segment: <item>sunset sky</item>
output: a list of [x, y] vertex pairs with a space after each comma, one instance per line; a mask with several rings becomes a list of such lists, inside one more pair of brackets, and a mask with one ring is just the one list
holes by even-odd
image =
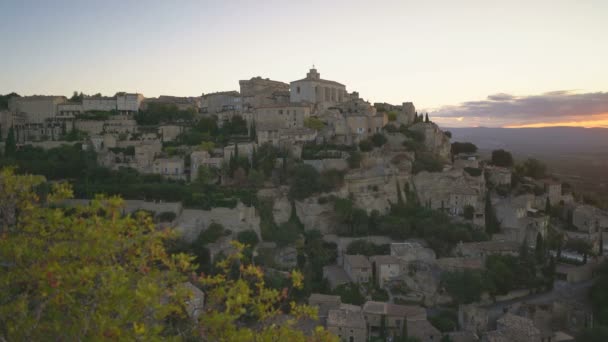
[[74, 90], [111, 95], [118, 91], [139, 92], [148, 97], [161, 95], [196, 96], [213, 91], [238, 90], [238, 80], [259, 76], [287, 82], [302, 78], [314, 62], [323, 78], [339, 81], [371, 102], [401, 103], [410, 100], [421, 110], [428, 111], [435, 121], [445, 126], [534, 126], [543, 125], [608, 126], [608, 1], [451, 1], [381, 1], [253, 1], [134, 1], [51, 1], [5, 0], [0, 3], [0, 93], [71, 95]]

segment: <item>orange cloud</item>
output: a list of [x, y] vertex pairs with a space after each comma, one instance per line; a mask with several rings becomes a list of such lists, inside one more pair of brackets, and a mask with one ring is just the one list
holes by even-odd
[[509, 125], [503, 126], [506, 128], [529, 128], [552, 127], [566, 126], [573, 127], [596, 128], [608, 128], [608, 112], [603, 114], [591, 115], [585, 120], [574, 120], [571, 118], [563, 118], [567, 120], [552, 122], [543, 122], [524, 124], [519, 124]]

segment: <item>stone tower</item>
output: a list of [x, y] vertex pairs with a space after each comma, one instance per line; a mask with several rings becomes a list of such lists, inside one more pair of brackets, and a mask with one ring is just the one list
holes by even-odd
[[413, 123], [415, 114], [416, 112], [415, 107], [412, 102], [404, 102], [402, 106], [402, 110], [398, 113], [397, 117], [397, 121], [399, 124], [403, 124], [407, 125]]

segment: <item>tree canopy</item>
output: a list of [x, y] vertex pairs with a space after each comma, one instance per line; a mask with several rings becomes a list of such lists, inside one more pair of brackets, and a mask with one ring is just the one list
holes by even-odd
[[500, 150], [496, 150], [492, 151], [492, 156], [491, 161], [493, 165], [503, 167], [512, 167], [514, 162], [511, 153], [503, 149], [498, 149]]
[[[64, 183], [54, 183], [51, 191], [43, 196], [37, 191], [45, 179], [39, 176], [16, 175], [11, 168], [0, 170], [0, 207], [3, 223], [0, 238], [0, 339], [9, 341], [62, 339], [69, 340], [142, 340], [146, 341], [203, 339], [207, 341], [231, 341], [236, 340], [259, 341], [338, 341], [336, 337], [318, 326], [310, 337], [294, 326], [300, 319], [316, 319], [316, 309], [295, 303], [289, 294], [303, 286], [303, 275], [296, 271], [290, 272], [291, 285], [279, 290], [265, 287], [263, 270], [247, 262], [244, 256], [244, 244], [233, 241], [234, 253], [216, 263], [213, 273], [196, 275], [192, 257], [182, 253], [169, 253], [164, 246], [175, 238], [171, 229], [158, 229], [149, 214], [143, 211], [129, 215], [123, 215], [124, 204], [119, 197], [97, 197], [88, 205], [69, 207], [63, 206], [64, 200], [71, 197], [71, 189]], [[196, 314], [188, 307], [193, 295], [192, 286], [198, 287], [205, 293], [205, 310]]]

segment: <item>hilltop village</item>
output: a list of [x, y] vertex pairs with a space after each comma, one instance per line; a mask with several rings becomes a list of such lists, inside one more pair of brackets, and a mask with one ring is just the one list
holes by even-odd
[[247, 244], [247, 256], [264, 270], [269, 285], [280, 289], [291, 269], [300, 269], [305, 277], [304, 289], [293, 294], [295, 300], [318, 307], [319, 321], [302, 323], [299, 328], [308, 331], [321, 324], [344, 341], [520, 341], [524, 342], [573, 341], [573, 335], [592, 326], [594, 307], [587, 295], [603, 257], [603, 232], [608, 229], [608, 213], [581, 201], [571, 188], [554, 177], [539, 160], [514, 161], [509, 151], [495, 150], [489, 160], [481, 159], [474, 144], [450, 141], [450, 133], [439, 128], [428, 114], [418, 113], [412, 101], [399, 104], [371, 103], [339, 82], [323, 79], [314, 67], [303, 78], [287, 83], [259, 77], [239, 81], [239, 90], [210, 93], [195, 97], [162, 96], [148, 99], [141, 94], [120, 92], [110, 97], [77, 93], [72, 96], [10, 96], [0, 114], [0, 131], [4, 152], [1, 165], [17, 165], [19, 171], [43, 175], [50, 181], [69, 180], [77, 198], [65, 202], [66, 207], [87, 203], [97, 194], [121, 195], [126, 201], [125, 213], [148, 211], [159, 228], [172, 227], [181, 235], [172, 248], [194, 254], [201, 272], [213, 272], [213, 263], [231, 253], [233, 239]]

